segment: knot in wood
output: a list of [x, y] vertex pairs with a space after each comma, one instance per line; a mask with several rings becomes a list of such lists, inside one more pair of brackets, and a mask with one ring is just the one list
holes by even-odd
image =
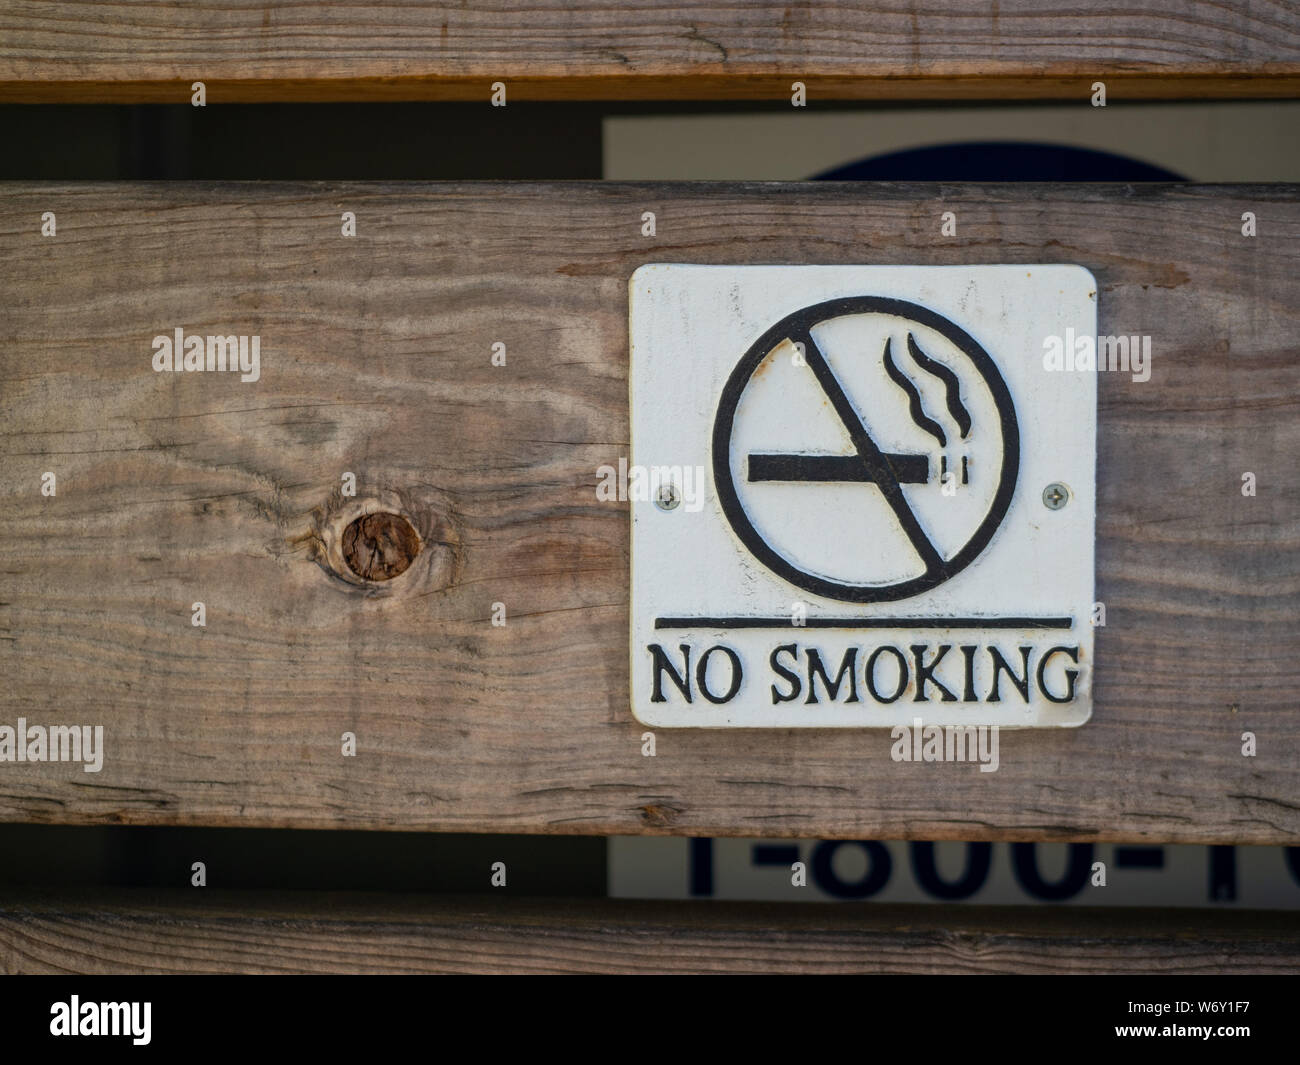
[[360, 516], [350, 523], [344, 531], [342, 542], [344, 559], [353, 573], [366, 580], [383, 581], [393, 579], [407, 570], [419, 552], [421, 546], [419, 537], [411, 523], [403, 516], [389, 512], [377, 512]]

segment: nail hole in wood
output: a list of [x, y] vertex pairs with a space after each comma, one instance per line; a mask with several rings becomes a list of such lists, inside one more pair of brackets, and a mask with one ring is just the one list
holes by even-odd
[[391, 580], [406, 571], [420, 551], [420, 540], [412, 524], [403, 516], [389, 512], [377, 512], [360, 516], [349, 524], [344, 532], [342, 542], [344, 559], [353, 573], [366, 580], [379, 581]]

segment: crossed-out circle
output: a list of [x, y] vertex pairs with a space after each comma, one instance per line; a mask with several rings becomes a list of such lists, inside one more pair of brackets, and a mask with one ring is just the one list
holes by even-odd
[[[1019, 465], [1019, 435], [1013, 399], [992, 358], [974, 338], [944, 316], [908, 301], [872, 296], [856, 296], [829, 300], [798, 310], [778, 321], [753, 343], [730, 374], [723, 389], [713, 427], [712, 458], [715, 489], [726, 518], [745, 547], [770, 570], [803, 590], [831, 599], [860, 603], [897, 601], [930, 590], [963, 570], [984, 550], [1004, 518], [1014, 493]], [[925, 562], [925, 574], [891, 584], [871, 585], [839, 582], [799, 568], [771, 546], [754, 525], [739, 498], [732, 474], [731, 451], [735, 416], [742, 394], [757, 369], [777, 345], [787, 340], [804, 345], [806, 359], [852, 438], [859, 458], [898, 517]], [[968, 541], [949, 560], [942, 559], [919, 526], [899, 487], [898, 478], [859, 418], [811, 336], [811, 328], [839, 317], [875, 313], [893, 315], [933, 329], [960, 350], [970, 361], [988, 387], [997, 411], [1002, 436], [1002, 462], [997, 486], [988, 511]]]

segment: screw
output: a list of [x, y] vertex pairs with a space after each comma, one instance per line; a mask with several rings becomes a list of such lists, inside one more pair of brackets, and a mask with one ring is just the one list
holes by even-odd
[[677, 508], [680, 502], [680, 498], [675, 485], [668, 483], [661, 485], [655, 502], [657, 507], [664, 511], [670, 511]]
[[1045, 506], [1052, 510], [1061, 510], [1069, 500], [1069, 491], [1067, 487], [1059, 482], [1052, 482], [1043, 489], [1042, 498]]

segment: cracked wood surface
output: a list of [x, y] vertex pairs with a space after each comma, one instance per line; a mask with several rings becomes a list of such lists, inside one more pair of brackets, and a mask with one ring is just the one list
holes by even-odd
[[873, 903], [787, 904], [518, 899], [506, 895], [421, 898], [375, 894], [109, 891], [12, 894], [0, 898], [0, 973], [243, 973], [875, 973], [1054, 974], [1121, 973], [1199, 974], [1300, 972], [1300, 931], [1291, 913], [1100, 908], [906, 906]]
[[[0, 540], [0, 723], [105, 725], [105, 766], [0, 763], [0, 817], [16, 821], [800, 837], [1278, 843], [1300, 841], [1300, 496], [1300, 356], [1300, 207], [1295, 186], [1046, 186], [163, 183], [144, 185], [7, 185], [0, 194], [0, 416], [5, 452]], [[597, 468], [628, 453], [627, 277], [646, 261], [838, 263], [1078, 262], [1097, 276], [1101, 332], [1153, 335], [1152, 380], [1100, 375], [1097, 586], [1108, 624], [1097, 632], [1094, 718], [1081, 729], [1003, 733], [1000, 770], [890, 761], [888, 731], [659, 731], [657, 758], [644, 758], [627, 688], [629, 558], [627, 505], [596, 500]], [[407, 570], [378, 588], [347, 570], [341, 534], [361, 506], [403, 514], [425, 544]], [[185, 330], [261, 336], [261, 375], [152, 372], [151, 337]], [[956, 211], [959, 237], [939, 238], [939, 215]], [[357, 238], [339, 236], [341, 211], [357, 212]], [[642, 211], [658, 212], [658, 237], [640, 236]], [[1242, 211], [1258, 213], [1259, 237], [1241, 237]], [[57, 237], [39, 235], [43, 211], [57, 212]], [[356, 732], [357, 757], [339, 756], [343, 732]], [[1242, 472], [1257, 474], [1258, 496], [1242, 497]], [[190, 625], [193, 602], [206, 603], [206, 628]], [[1258, 756], [1240, 754], [1245, 730], [1257, 734]], [[40, 495], [45, 471], [57, 473], [57, 496]], [[356, 499], [340, 494], [343, 473], [357, 475]], [[492, 366], [493, 342], [507, 344], [507, 366]], [[490, 624], [495, 602], [506, 604], [508, 624]]]
[[990, 5], [882, 4], [836, 0], [796, 3], [768, 0], [725, 8], [695, 0], [666, 6], [622, 4], [599, 0], [520, 0], [491, 8], [402, 0], [379, 6], [356, 3], [270, 5], [243, 0], [178, 4], [156, 0], [107, 5], [85, 0], [0, 0], [0, 100], [38, 102], [189, 102], [192, 82], [206, 82], [209, 102], [456, 99], [488, 102], [492, 82], [506, 82], [511, 99], [669, 99], [745, 98], [789, 102], [793, 80], [804, 81], [811, 99], [1089, 98], [1094, 81], [1105, 80], [1110, 98], [1295, 96], [1300, 78], [1300, 6], [1292, 0], [1146, 0], [1112, 12], [1062, 0], [1008, 0]]

